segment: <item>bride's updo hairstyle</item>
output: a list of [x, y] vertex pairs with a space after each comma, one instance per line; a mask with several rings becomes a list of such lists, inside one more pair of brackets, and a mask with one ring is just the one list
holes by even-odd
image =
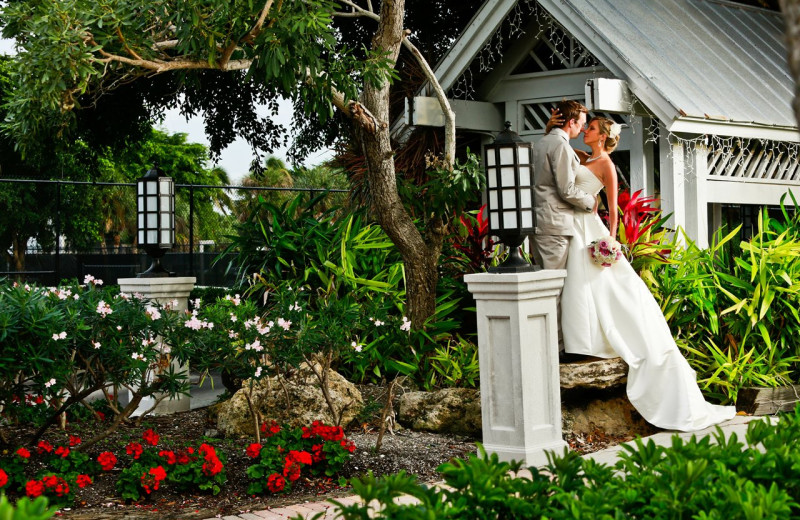
[[597, 120], [600, 133], [606, 137], [604, 144], [604, 150], [609, 153], [613, 152], [619, 143], [620, 137], [621, 125], [608, 118], [598, 116], [591, 119], [589, 123]]

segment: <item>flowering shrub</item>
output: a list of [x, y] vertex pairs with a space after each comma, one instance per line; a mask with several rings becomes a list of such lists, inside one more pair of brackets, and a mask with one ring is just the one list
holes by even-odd
[[[101, 288], [102, 282], [89, 276], [82, 285], [75, 284], [46, 288], [33, 285], [0, 284], [0, 336], [4, 338], [0, 371], [8, 376], [0, 379], [0, 405], [3, 417], [11, 422], [33, 419], [44, 428], [93, 392], [108, 388], [112, 382], [133, 390], [132, 406], [122, 412], [129, 415], [142, 398], [159, 392], [172, 396], [189, 389], [185, 374], [162, 371], [172, 358], [183, 360], [181, 348], [170, 341], [181, 317], [178, 313], [169, 311], [170, 306], [160, 307], [134, 295], [121, 294], [114, 288]], [[164, 338], [167, 344], [155, 342], [157, 336]]]
[[329, 426], [316, 421], [310, 427], [294, 428], [281, 427], [276, 423], [262, 424], [261, 429], [265, 440], [261, 443], [252, 443], [245, 450], [246, 455], [255, 461], [247, 468], [247, 475], [253, 480], [248, 489], [248, 493], [259, 494], [267, 491], [274, 493], [291, 490], [292, 483], [298, 480], [305, 470], [314, 475], [324, 475], [329, 477], [335, 475], [356, 449], [355, 444], [344, 436], [344, 432], [340, 426]]
[[116, 484], [121, 496], [126, 499], [137, 500], [142, 496], [149, 495], [158, 489], [164, 481], [176, 488], [189, 491], [193, 490], [210, 491], [214, 494], [219, 493], [227, 478], [224, 469], [224, 454], [218, 453], [214, 447], [204, 442], [197, 449], [191, 446], [176, 450], [155, 448], [160, 436], [148, 429], [142, 434], [147, 446], [132, 442], [126, 447], [133, 463], [123, 470]]

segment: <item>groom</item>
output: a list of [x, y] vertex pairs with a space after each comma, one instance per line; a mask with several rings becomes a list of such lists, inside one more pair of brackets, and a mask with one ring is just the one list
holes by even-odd
[[578, 137], [584, 130], [588, 108], [573, 100], [561, 100], [556, 106], [564, 120], [563, 126], [551, 130], [533, 147], [533, 165], [535, 174], [534, 205], [536, 224], [532, 251], [536, 263], [545, 269], [565, 269], [566, 265], [570, 238], [573, 233], [573, 219], [574, 211], [593, 211], [596, 201], [595, 197], [575, 187], [576, 174], [580, 161], [569, 143], [570, 139]]

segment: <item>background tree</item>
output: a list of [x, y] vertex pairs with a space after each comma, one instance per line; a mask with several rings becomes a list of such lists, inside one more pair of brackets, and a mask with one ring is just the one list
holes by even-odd
[[[119, 86], [138, 80], [149, 81], [163, 97], [157, 107], [180, 102], [186, 114], [201, 109], [206, 113], [206, 129], [220, 135], [222, 143], [234, 130], [255, 140], [252, 130], [258, 125], [241, 106], [258, 100], [274, 102], [279, 96], [292, 100], [309, 124], [325, 124], [333, 115], [334, 106], [354, 121], [355, 134], [365, 155], [373, 214], [398, 248], [406, 264], [409, 314], [416, 327], [434, 312], [438, 261], [445, 229], [437, 223], [421, 232], [399, 198], [393, 158], [394, 150], [389, 135], [389, 82], [397, 76], [394, 67], [402, 45], [411, 50], [430, 79], [430, 67], [407, 38], [403, 26], [404, 0], [381, 2], [379, 12], [372, 11], [372, 2], [318, 0], [265, 2], [257, 6], [242, 0], [214, 0], [202, 4], [163, 0], [150, 1], [124, 0], [112, 3], [83, 0], [32, 0], [7, 4], [2, 14], [4, 36], [16, 38], [20, 47], [16, 62], [14, 94], [8, 104], [6, 127], [27, 151], [43, 131], [66, 132], [75, 125], [75, 108], [100, 106], [102, 97]], [[369, 47], [357, 50], [339, 35], [332, 22], [336, 16], [369, 18], [375, 29]], [[444, 166], [450, 167], [454, 158], [454, 121], [443, 92], [437, 93], [447, 118]], [[215, 83], [238, 86], [215, 97], [194, 95]], [[218, 122], [225, 117], [245, 122], [234, 129]], [[181, 85], [170, 94], [164, 85]]]

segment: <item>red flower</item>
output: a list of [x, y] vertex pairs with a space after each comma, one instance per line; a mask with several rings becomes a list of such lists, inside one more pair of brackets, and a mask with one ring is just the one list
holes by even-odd
[[90, 476], [85, 474], [79, 474], [76, 478], [76, 484], [77, 484], [79, 488], [83, 488], [87, 486], [92, 484], [92, 481]]
[[308, 465], [312, 464], [312, 457], [308, 452], [304, 451], [299, 451], [291, 450], [285, 460], [290, 461]]
[[208, 476], [213, 476], [221, 472], [223, 468], [221, 461], [215, 456], [215, 457], [207, 459], [205, 463], [202, 466], [202, 472]]
[[168, 465], [172, 465], [176, 463], [177, 459], [175, 454], [173, 451], [163, 450], [159, 452], [159, 456], [167, 458], [166, 459], [166, 461]]
[[323, 450], [324, 448], [324, 444], [316, 444], [312, 446], [312, 459], [313, 463], [317, 463], [322, 461], [326, 458]]
[[23, 447], [17, 450], [16, 453], [18, 456], [24, 459], [29, 459], [31, 455], [30, 451]]
[[159, 466], [152, 468], [141, 476], [142, 486], [147, 494], [149, 494], [153, 491], [158, 489], [161, 481], [165, 480], [167, 476], [163, 467], [159, 465]]
[[68, 448], [64, 446], [60, 446], [55, 450], [55, 454], [61, 456], [62, 458], [66, 458], [69, 454], [70, 452], [69, 448]]
[[44, 491], [44, 485], [41, 481], [37, 480], [31, 480], [26, 483], [25, 489], [27, 496], [31, 498], [35, 498], [41, 495]]
[[319, 421], [314, 421], [310, 428], [302, 427], [303, 432], [302, 437], [305, 438], [310, 438], [314, 436], [318, 436], [327, 441], [338, 441], [344, 438], [344, 430], [339, 426], [327, 426]]
[[147, 444], [154, 446], [158, 443], [160, 436], [153, 431], [151, 428], [143, 432], [142, 437]]
[[35, 399], [35, 404], [42, 404], [44, 401], [44, 399], [42, 395], [38, 395]]
[[78, 436], [69, 435], [69, 443], [70, 447], [73, 447], [82, 443], [82, 439]]
[[263, 422], [260, 428], [262, 433], [264, 433], [266, 437], [270, 437], [280, 432], [281, 431], [281, 427], [277, 422], [273, 420], [268, 426], [266, 422]]
[[126, 452], [128, 455], [132, 455], [134, 459], [139, 459], [143, 451], [143, 448], [141, 444], [136, 442], [130, 442], [126, 447]]
[[66, 481], [62, 478], [55, 475], [49, 475], [42, 478], [41, 483], [47, 490], [52, 492], [56, 494], [56, 496], [63, 496], [69, 493], [69, 487]]
[[354, 452], [356, 448], [355, 444], [352, 440], [343, 439], [340, 443], [343, 448], [349, 452], [352, 453]]
[[47, 452], [47, 453], [51, 453], [53, 451], [53, 447], [50, 443], [46, 442], [48, 441], [40, 440], [37, 446], [37, 453], [40, 454]]
[[111, 452], [106, 451], [100, 454], [97, 459], [98, 462], [101, 466], [104, 471], [108, 471], [112, 469], [115, 465], [117, 461], [116, 456]]
[[2, 469], [0, 469], [0, 488], [4, 487], [8, 482], [8, 476], [6, 472]]
[[95, 414], [98, 420], [102, 422], [103, 421], [105, 420], [105, 414], [102, 412], [97, 411]]
[[247, 456], [251, 457], [252, 458], [256, 458], [259, 456], [262, 449], [262, 445], [257, 443], [252, 443], [247, 447], [246, 452]]
[[195, 451], [193, 447], [187, 447], [187, 452], [190, 454], [194, 454]]
[[291, 482], [295, 481], [300, 477], [301, 467], [299, 463], [287, 459], [285, 465], [283, 472], [283, 476], [287, 478]]
[[177, 463], [182, 465], [187, 464], [191, 462], [191, 458], [189, 456], [186, 451], [180, 451], [178, 455], [176, 461]]
[[208, 444], [204, 443], [203, 442], [197, 450], [204, 455], [202, 456], [207, 460], [210, 458], [216, 457], [216, 453], [214, 447]]
[[267, 482], [267, 486], [270, 491], [276, 493], [282, 491], [285, 487], [285, 480], [281, 475], [277, 473], [273, 473], [268, 477]]

